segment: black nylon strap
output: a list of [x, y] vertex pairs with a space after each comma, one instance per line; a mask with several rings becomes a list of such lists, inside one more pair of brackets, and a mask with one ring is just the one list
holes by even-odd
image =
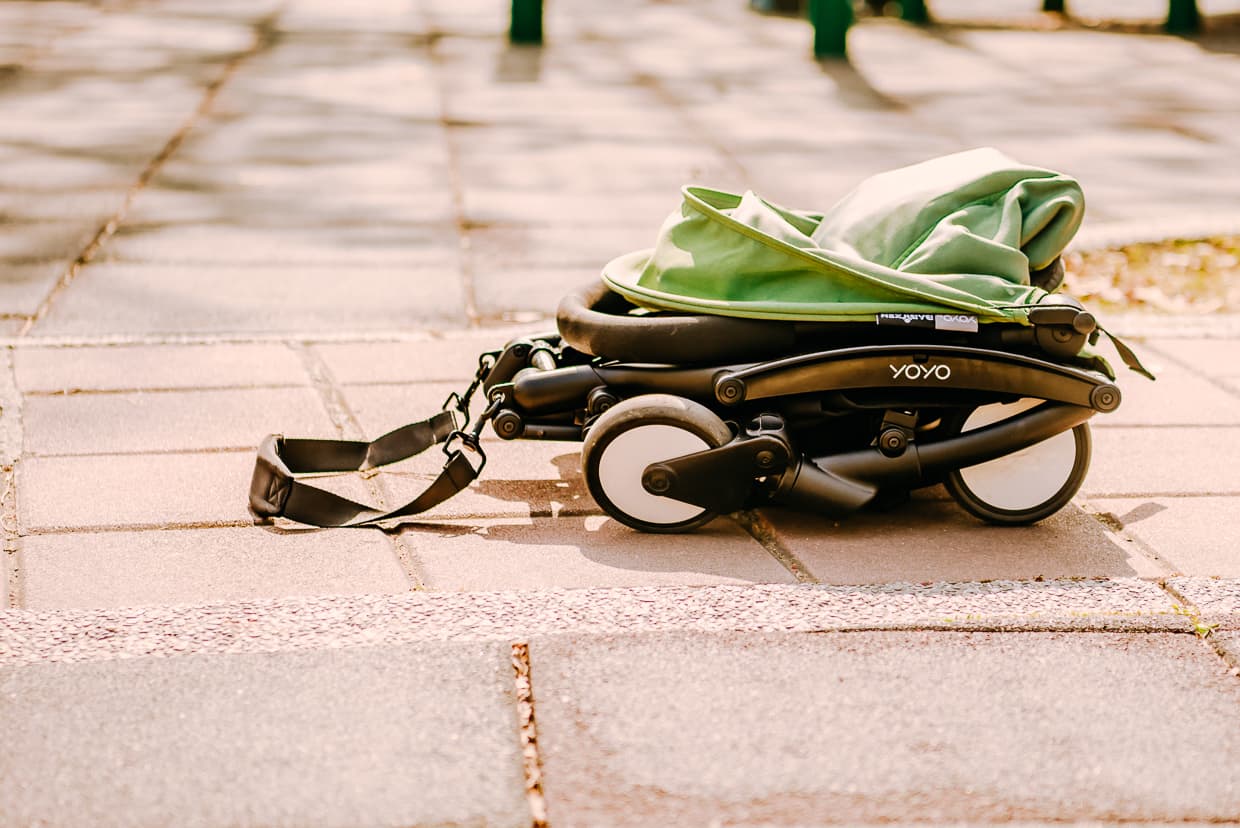
[[456, 432], [455, 417], [451, 411], [444, 411], [426, 420], [413, 423], [388, 433], [371, 442], [306, 439], [286, 439], [278, 435], [269, 435], [260, 447], [251, 484], [250, 509], [259, 518], [285, 517], [304, 524], [327, 527], [360, 526], [423, 512], [451, 497], [470, 485], [482, 469], [486, 458], [473, 440], [463, 440], [464, 444], [476, 452], [480, 462], [475, 466], [461, 449], [451, 452], [442, 470], [426, 490], [400, 508], [385, 512], [299, 481], [293, 476], [306, 473], [362, 471], [411, 457], [434, 445], [448, 441]]

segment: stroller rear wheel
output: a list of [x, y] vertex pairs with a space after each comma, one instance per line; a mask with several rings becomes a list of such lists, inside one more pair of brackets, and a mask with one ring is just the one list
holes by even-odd
[[[1091, 442], [1088, 424], [1084, 423], [1022, 450], [985, 463], [949, 472], [944, 481], [947, 490], [962, 508], [983, 521], [1004, 525], [1026, 525], [1042, 520], [1065, 506], [1077, 492], [1085, 477], [1090, 462]], [[1007, 419], [1039, 404], [1041, 400], [1025, 399], [1013, 404], [982, 406], [972, 411], [959, 429], [964, 432]]]
[[731, 429], [708, 408], [690, 400], [666, 394], [649, 394], [628, 399], [608, 409], [590, 428], [582, 449], [583, 471], [589, 491], [601, 508], [616, 520], [641, 531], [667, 533], [688, 531], [709, 522], [716, 514], [700, 506], [652, 494], [642, 486], [642, 475], [648, 465], [723, 445], [732, 439]]

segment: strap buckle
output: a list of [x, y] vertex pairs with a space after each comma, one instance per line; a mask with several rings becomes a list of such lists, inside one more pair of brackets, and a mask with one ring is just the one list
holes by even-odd
[[495, 364], [500, 352], [496, 351], [488, 351], [479, 355], [477, 368], [473, 379], [471, 383], [463, 394], [454, 391], [450, 393], [441, 406], [441, 410], [455, 410], [461, 414], [463, 418], [460, 428], [464, 429], [469, 425], [471, 418], [469, 408], [473, 395], [489, 374]]

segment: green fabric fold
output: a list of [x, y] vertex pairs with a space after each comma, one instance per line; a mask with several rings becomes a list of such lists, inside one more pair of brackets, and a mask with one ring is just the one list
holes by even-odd
[[691, 185], [682, 189], [683, 203], [662, 225], [654, 248], [623, 255], [604, 267], [603, 278], [611, 288], [644, 307], [744, 317], [818, 321], [871, 319], [881, 313], [969, 313], [983, 322], [1027, 322], [1026, 312], [1047, 294], [1029, 283], [1029, 270], [1043, 268], [1057, 257], [1079, 228], [1085, 204], [1076, 180], [1049, 170], [1019, 164], [996, 150], [984, 147], [872, 176], [825, 213], [790, 209], [748, 193], [736, 194]]

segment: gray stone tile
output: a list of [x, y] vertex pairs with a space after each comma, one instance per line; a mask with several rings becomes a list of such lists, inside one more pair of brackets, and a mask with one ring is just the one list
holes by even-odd
[[1091, 502], [1094, 508], [1111, 514], [1124, 528], [1125, 532], [1151, 548], [1180, 575], [1240, 577], [1240, 561], [1234, 534], [1228, 525], [1229, 518], [1240, 513], [1240, 496], [1225, 497], [1150, 497], [1111, 499], [1100, 498]]
[[[1240, 760], [1240, 685], [1208, 646], [1186, 635], [871, 633], [813, 635], [692, 635], [536, 640], [531, 643], [532, 674], [549, 822], [554, 825], [704, 824], [709, 821], [754, 824], [817, 824], [825, 813], [840, 822], [934, 821], [1223, 820], [1240, 810], [1240, 791], [1233, 774], [1201, 774], [1193, 768], [1222, 768]], [[1134, 711], [1159, 710], [1157, 717], [1134, 717]]]
[[52, 289], [69, 265], [69, 259], [30, 264], [0, 263], [0, 313], [30, 316], [36, 312], [40, 304]]
[[6, 698], [5, 743], [0, 769], [10, 788], [0, 804], [0, 820], [6, 824], [361, 825], [390, 826], [444, 824], [528, 825], [508, 646], [452, 643], [294, 653], [218, 655], [0, 667], [0, 697]]
[[29, 222], [38, 221], [62, 221], [66, 219], [83, 219], [99, 228], [109, 218], [116, 213], [123, 202], [126, 188], [122, 187], [115, 191], [101, 190], [74, 190], [66, 192], [48, 192], [15, 188], [10, 186], [0, 196], [0, 216], [3, 220]]
[[427, 326], [434, 328], [458, 327], [466, 320], [456, 262], [435, 252], [420, 263], [402, 267], [368, 267], [356, 263], [334, 267], [291, 266], [219, 267], [199, 265], [94, 264], [82, 271], [72, 290], [60, 297], [47, 316], [32, 331], [33, 336], [82, 335], [113, 333], [161, 335], [349, 331], [396, 331]]
[[310, 436], [335, 437], [336, 433], [316, 393], [309, 389], [251, 389], [90, 394], [26, 398], [23, 408], [25, 452], [36, 455], [65, 455], [164, 451], [181, 452], [211, 449], [255, 447], [269, 433]]
[[1151, 348], [1166, 354], [1189, 366], [1194, 370], [1211, 377], [1240, 378], [1240, 341], [1214, 338], [1187, 338], [1185, 339], [1154, 339], [1147, 343]]
[[1120, 407], [1113, 413], [1098, 416], [1093, 422], [1096, 427], [1143, 425], [1178, 426], [1199, 425], [1240, 425], [1240, 406], [1236, 405], [1235, 398], [1206, 378], [1191, 375], [1184, 369], [1169, 363], [1153, 369], [1158, 379], [1153, 382], [1129, 372], [1120, 376], [1120, 386], [1123, 397]]
[[497, 350], [522, 333], [511, 329], [494, 332], [473, 332], [463, 335], [453, 334], [443, 338], [401, 342], [325, 344], [315, 346], [315, 350], [327, 365], [338, 382], [346, 384], [371, 383], [402, 383], [440, 381], [460, 384], [459, 390], [463, 391], [477, 370], [479, 355], [485, 351]]
[[87, 221], [65, 222], [6, 222], [0, 222], [0, 260], [15, 262], [39, 262], [53, 259], [71, 261], [77, 257], [99, 229], [98, 225]]
[[299, 357], [285, 345], [213, 343], [209, 345], [187, 346], [159, 345], [102, 347], [21, 348], [14, 351], [14, 366], [18, 387], [27, 392], [69, 393], [82, 390], [120, 391], [124, 390], [193, 389], [224, 387], [308, 385], [308, 379]]
[[1119, 496], [1143, 494], [1162, 495], [1180, 495], [1237, 494], [1240, 490], [1240, 428], [1220, 426], [1216, 427], [1139, 427], [1093, 428], [1091, 467], [1081, 490], [1091, 497]]
[[110, 527], [162, 527], [177, 525], [234, 523], [249, 524], [252, 520], [247, 507], [247, 496], [254, 465], [253, 451], [201, 454], [102, 455], [82, 457], [26, 458], [18, 465], [19, 524], [25, 532], [44, 532], [71, 529]]
[[436, 522], [409, 528], [401, 535], [420, 565], [427, 587], [442, 590], [485, 590], [608, 587], [671, 584], [691, 585], [793, 582], [793, 576], [751, 538], [725, 517], [688, 535], [671, 537], [638, 533], [601, 515], [547, 519], [484, 519]]
[[258, 265], [265, 266], [296, 264], [348, 268], [375, 266], [426, 268], [450, 259], [456, 248], [454, 229], [451, 225], [325, 226], [277, 229], [224, 224], [190, 224], [186, 225], [128, 226], [110, 240], [105, 253], [106, 260], [160, 264]]
[[540, 320], [544, 326], [553, 326], [557, 306], [564, 295], [598, 279], [603, 266], [611, 257], [606, 257], [587, 266], [571, 267], [546, 266], [517, 270], [491, 271], [481, 264], [474, 265], [474, 279], [478, 312], [485, 321], [497, 323], [526, 324]]
[[25, 607], [33, 609], [185, 604], [276, 598], [281, 596], [404, 592], [410, 586], [386, 537], [375, 531], [280, 532], [260, 527], [166, 530], [162, 531], [77, 533], [23, 537], [20, 554], [24, 581]]
[[838, 520], [786, 509], [763, 509], [778, 538], [821, 582], [841, 584], [1081, 577], [1156, 576], [1168, 573], [1135, 550], [1121, 547], [1100, 523], [1073, 505], [1030, 527], [999, 527], [981, 523], [960, 509], [954, 502], [916, 499], [885, 512], [869, 510]]

